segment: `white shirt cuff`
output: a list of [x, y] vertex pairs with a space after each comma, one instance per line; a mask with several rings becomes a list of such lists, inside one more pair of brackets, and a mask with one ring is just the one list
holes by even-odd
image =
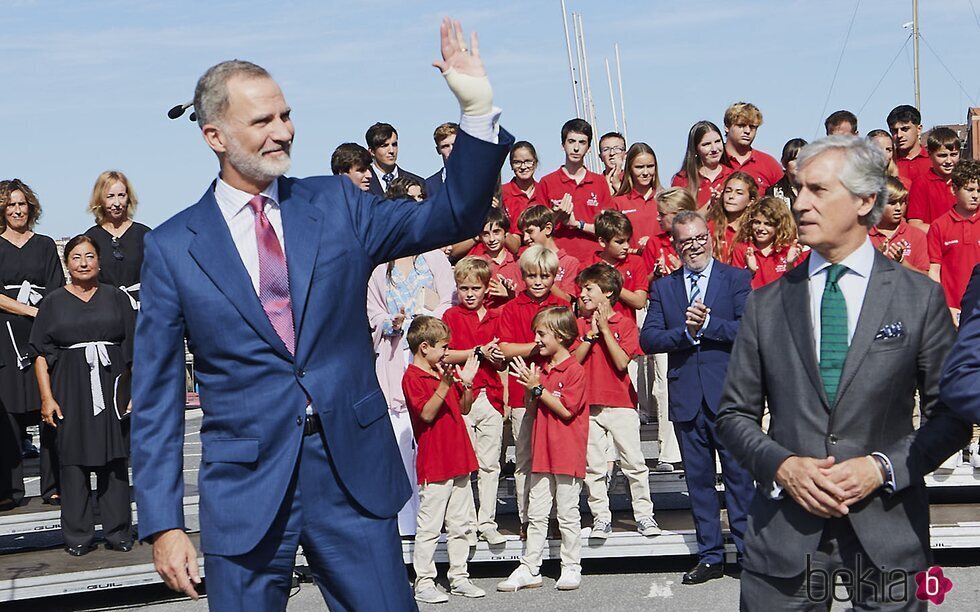
[[475, 138], [496, 144], [498, 143], [499, 129], [499, 121], [502, 110], [498, 107], [494, 106], [489, 114], [476, 116], [472, 116], [463, 114], [460, 119], [460, 129]]
[[770, 494], [771, 499], [775, 500], [779, 500], [783, 499], [784, 495], [784, 491], [782, 486], [775, 482], [773, 482]]

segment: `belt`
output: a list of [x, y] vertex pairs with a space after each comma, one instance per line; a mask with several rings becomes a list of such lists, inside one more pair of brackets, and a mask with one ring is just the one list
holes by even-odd
[[322, 427], [320, 419], [318, 415], [314, 413], [314, 414], [306, 416], [304, 427], [304, 436], [308, 436], [316, 434], [322, 431]]
[[93, 415], [98, 416], [105, 408], [105, 404], [99, 372], [99, 365], [107, 366], [111, 364], [106, 347], [117, 344], [112, 342], [102, 341], [93, 341], [73, 344], [65, 348], [70, 349], [84, 348], [85, 352], [85, 357], [89, 367], [91, 393], [93, 402]]
[[140, 305], [139, 301], [134, 298], [133, 293], [140, 291], [141, 283], [136, 283], [129, 286], [119, 286], [119, 288], [126, 294], [129, 299], [131, 303], [132, 308], [137, 311], [140, 309]]
[[24, 281], [20, 284], [5, 285], [4, 290], [19, 290], [16, 299], [20, 303], [33, 306], [40, 302], [43, 297], [38, 291], [46, 289], [44, 287], [31, 284], [29, 281]]

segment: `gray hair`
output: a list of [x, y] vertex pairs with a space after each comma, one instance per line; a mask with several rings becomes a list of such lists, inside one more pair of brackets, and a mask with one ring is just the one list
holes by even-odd
[[840, 172], [839, 179], [845, 188], [856, 197], [862, 198], [874, 195], [875, 201], [871, 211], [859, 219], [860, 223], [868, 227], [876, 226], [882, 215], [884, 207], [888, 199], [886, 176], [888, 164], [883, 152], [873, 143], [857, 136], [849, 135], [836, 135], [823, 138], [809, 144], [802, 148], [797, 157], [798, 168], [802, 168], [814, 158], [828, 151], [836, 150], [844, 152], [844, 160]]
[[671, 237], [676, 239], [676, 229], [682, 225], [689, 225], [699, 220], [707, 229], [707, 222], [702, 214], [698, 212], [689, 210], [682, 210], [676, 214], [672, 222], [671, 229]]
[[196, 114], [198, 125], [202, 127], [207, 124], [215, 124], [220, 122], [229, 105], [227, 84], [229, 80], [235, 77], [254, 78], [271, 78], [270, 74], [263, 68], [253, 63], [236, 59], [222, 62], [211, 67], [201, 76], [196, 85], [194, 97], [194, 110]]

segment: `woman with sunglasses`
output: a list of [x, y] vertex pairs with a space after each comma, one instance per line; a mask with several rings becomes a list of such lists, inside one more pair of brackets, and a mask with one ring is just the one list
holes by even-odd
[[150, 228], [133, 220], [137, 204], [137, 199], [129, 180], [122, 172], [111, 170], [100, 173], [95, 183], [90, 199], [88, 210], [94, 215], [96, 224], [85, 232], [99, 247], [102, 254], [99, 282], [121, 288], [128, 296], [133, 310], [139, 310], [140, 271], [143, 260], [143, 238]]

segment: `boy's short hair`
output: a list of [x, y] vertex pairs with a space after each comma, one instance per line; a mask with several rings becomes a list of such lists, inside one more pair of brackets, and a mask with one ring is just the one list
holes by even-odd
[[392, 136], [398, 134], [393, 126], [387, 123], [377, 122], [366, 130], [365, 138], [368, 148], [372, 150], [382, 146]]
[[693, 211], [697, 210], [697, 202], [687, 189], [680, 187], [673, 187], [664, 190], [655, 195], [655, 199], [660, 210], [661, 214], [667, 214], [676, 213], [684, 210]]
[[890, 130], [899, 122], [908, 122], [914, 125], [921, 125], [921, 113], [914, 106], [908, 105], [899, 105], [891, 110], [887, 116], [886, 122]]
[[599, 262], [584, 269], [577, 275], [575, 281], [578, 286], [584, 289], [586, 285], [592, 283], [596, 284], [603, 293], [612, 293], [609, 299], [611, 304], [615, 304], [618, 300], [623, 286], [623, 278], [619, 271], [605, 263]]
[[606, 133], [601, 136], [598, 142], [601, 144], [605, 140], [614, 138], [617, 139], [622, 140], [625, 145], [626, 140], [624, 136], [620, 133], [615, 131], [611, 131]]
[[736, 102], [727, 108], [724, 115], [724, 124], [726, 128], [730, 127], [737, 124], [746, 124], [758, 127], [762, 125], [763, 121], [763, 117], [761, 111], [754, 104], [746, 102]]
[[491, 207], [486, 217], [485, 218], [484, 225], [497, 225], [506, 232], [510, 232], [510, 220], [505, 210], [500, 207]]
[[440, 125], [434, 130], [433, 137], [435, 144], [437, 145], [449, 136], [457, 134], [459, 130], [459, 124], [452, 122], [447, 122]]
[[584, 119], [576, 118], [568, 121], [562, 126], [561, 133], [561, 140], [564, 145], [569, 133], [579, 133], [586, 136], [588, 144], [591, 145], [593, 134], [592, 126], [586, 121]]
[[385, 198], [393, 199], [411, 198], [408, 191], [410, 187], [416, 186], [420, 187], [422, 200], [427, 197], [424, 184], [413, 177], [401, 174], [391, 182], [385, 194]]
[[950, 151], [959, 151], [962, 145], [961, 141], [955, 131], [945, 126], [937, 126], [930, 130], [927, 139], [927, 150], [931, 154], [944, 148]]
[[523, 232], [530, 226], [535, 226], [542, 229], [549, 223], [554, 227], [555, 215], [553, 211], [547, 207], [539, 204], [536, 204], [529, 207], [522, 212], [518, 219], [518, 228]]
[[411, 352], [415, 354], [423, 342], [427, 343], [431, 346], [435, 346], [438, 342], [449, 339], [451, 333], [449, 327], [440, 319], [436, 317], [425, 315], [421, 315], [414, 318], [408, 330], [406, 337]]
[[607, 243], [618, 237], [632, 238], [633, 230], [632, 224], [628, 217], [623, 213], [616, 210], [608, 209], [603, 211], [595, 217], [594, 223], [595, 227], [595, 235], [600, 239]]
[[331, 170], [334, 175], [338, 175], [345, 174], [356, 168], [365, 169], [370, 167], [372, 159], [369, 151], [357, 143], [348, 142], [340, 145], [335, 149], [331, 157]]
[[858, 127], [858, 120], [855, 114], [847, 110], [839, 110], [830, 114], [825, 121], [825, 129], [828, 134], [835, 128], [844, 123], [849, 123], [852, 127], [856, 135]]
[[534, 317], [531, 324], [532, 330], [536, 330], [539, 326], [543, 326], [554, 333], [556, 337], [563, 346], [567, 348], [573, 344], [578, 335], [578, 325], [575, 317], [571, 310], [564, 306], [552, 306], [540, 310]]
[[908, 191], [902, 182], [896, 177], [888, 176], [886, 179], [887, 203], [892, 204], [907, 201]]
[[489, 264], [485, 259], [475, 256], [467, 256], [459, 260], [454, 267], [454, 278], [457, 284], [465, 281], [471, 278], [475, 278], [481, 282], [484, 286], [488, 286], [492, 274]]
[[557, 255], [542, 245], [532, 245], [526, 249], [519, 259], [519, 265], [522, 275], [538, 272], [542, 274], [554, 276], [558, 270], [559, 264]]
[[972, 182], [977, 182], [980, 187], [980, 161], [966, 159], [958, 161], [952, 170], [951, 181], [955, 189], [960, 189], [965, 187]]

